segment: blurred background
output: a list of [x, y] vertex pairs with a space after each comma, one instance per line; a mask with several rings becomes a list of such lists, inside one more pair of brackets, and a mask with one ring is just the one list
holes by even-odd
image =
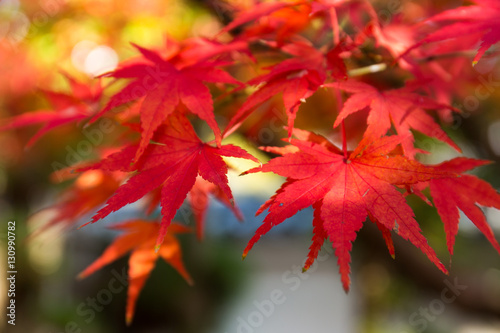
[[[180, 235], [186, 267], [196, 283], [191, 288], [169, 265], [159, 261], [138, 299], [134, 321], [130, 327], [125, 326], [127, 256], [83, 280], [75, 277], [103, 252], [117, 234], [106, 226], [142, 213], [141, 203], [130, 205], [96, 224], [77, 230], [64, 231], [52, 229], [38, 237], [27, 240], [27, 235], [50, 217], [45, 208], [53, 204], [72, 181], [54, 182], [54, 162], [64, 162], [69, 151], [83, 139], [82, 124], [74, 124], [47, 135], [27, 150], [24, 146], [37, 129], [29, 127], [0, 133], [0, 242], [6, 243], [7, 222], [15, 220], [17, 237], [16, 326], [8, 325], [6, 315], [0, 317], [0, 332], [60, 333], [141, 332], [273, 333], [280, 332], [440, 332], [481, 333], [500, 332], [500, 256], [465, 216], [461, 220], [450, 276], [444, 276], [412, 245], [395, 237], [396, 259], [391, 258], [377, 229], [367, 222], [354, 243], [351, 291], [346, 295], [341, 286], [336, 263], [330, 244], [326, 244], [314, 266], [307, 273], [300, 273], [311, 239], [312, 210], [304, 210], [263, 237], [243, 262], [240, 254], [264, 217], [254, 217], [255, 210], [280, 186], [282, 178], [271, 175], [237, 175], [248, 167], [237, 164], [229, 183], [246, 220], [239, 222], [227, 208], [215, 201], [210, 203], [204, 241], [200, 242], [190, 235]], [[84, 82], [90, 82], [94, 76], [113, 69], [121, 61], [136, 55], [130, 41], [146, 47], [165, 45], [167, 36], [179, 40], [195, 36], [212, 36], [232, 18], [223, 1], [187, 0], [0, 0], [0, 119], [50, 107], [40, 88], [69, 93], [69, 87], [61, 72], [66, 72]], [[474, 173], [498, 189], [500, 182], [500, 88], [494, 84], [485, 98], [477, 99], [477, 90], [488, 76], [500, 81], [499, 57], [486, 57], [478, 65], [461, 67], [459, 75], [466, 79], [452, 102], [464, 112], [447, 123], [445, 129], [464, 151], [465, 156], [496, 161]], [[242, 136], [230, 137], [264, 161], [270, 157], [256, 151], [258, 145], [273, 145], [287, 133], [276, 131], [276, 125], [283, 125], [283, 115], [277, 114], [269, 123], [249, 122], [241, 129]], [[327, 133], [336, 115], [332, 110], [334, 102], [319, 91], [301, 108], [296, 123], [297, 127]], [[425, 236], [444, 263], [450, 262], [442, 225], [436, 212], [419, 199], [410, 196], [408, 200], [414, 209]], [[434, 164], [458, 156], [456, 152], [441, 142], [416, 134], [420, 147], [433, 152], [424, 161]], [[0, 246], [0, 307], [6, 307], [8, 287], [6, 281], [7, 245]], [[500, 213], [493, 209], [484, 209], [498, 240], [500, 233]], [[356, 117], [364, 121], [365, 114], [359, 114], [347, 124], [354, 145], [360, 132]], [[414, 2], [402, 0], [393, 15], [404, 15], [406, 8], [414, 8]], [[449, 8], [460, 5], [462, 1], [438, 1], [432, 8]], [[121, 135], [118, 129], [110, 133], [102, 143], [103, 148]], [[378, 1], [373, 4], [381, 14], [386, 12], [390, 1]], [[183, 222], [192, 223], [192, 217], [178, 216]], [[431, 2], [423, 1], [419, 3], [424, 8]]]

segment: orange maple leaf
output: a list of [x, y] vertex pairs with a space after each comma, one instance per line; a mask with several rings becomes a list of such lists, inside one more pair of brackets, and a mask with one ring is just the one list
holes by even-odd
[[106, 249], [102, 255], [77, 276], [80, 278], [84, 278], [90, 275], [104, 266], [118, 259], [130, 251], [128, 278], [129, 282], [126, 312], [126, 322], [129, 326], [133, 319], [136, 301], [146, 281], [154, 267], [157, 259], [161, 257], [174, 268], [178, 271], [181, 276], [192, 286], [193, 282], [182, 261], [181, 247], [174, 234], [190, 232], [191, 229], [176, 223], [172, 223], [158, 252], [155, 252], [155, 246], [156, 240], [160, 227], [160, 223], [138, 219], [126, 221], [111, 228], [124, 231], [124, 234], [116, 238], [112, 244]]

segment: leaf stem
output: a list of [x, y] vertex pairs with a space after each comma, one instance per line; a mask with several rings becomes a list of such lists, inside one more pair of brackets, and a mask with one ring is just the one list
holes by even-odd
[[347, 149], [346, 131], [345, 128], [344, 121], [343, 119], [341, 123], [342, 141], [342, 148], [344, 155], [344, 159], [346, 162], [348, 158]]
[[348, 71], [348, 77], [360, 76], [362, 75], [379, 72], [383, 71], [387, 69], [387, 65], [384, 63], [377, 63], [379, 64], [375, 64], [364, 67], [352, 69]]
[[[344, 156], [344, 161], [347, 161], [348, 157], [347, 150], [347, 146], [346, 131], [345, 129], [344, 118], [341, 123], [342, 143], [342, 148]], [[339, 115], [343, 107], [343, 102], [342, 95], [340, 89], [335, 89], [335, 96], [336, 94], [337, 107]]]

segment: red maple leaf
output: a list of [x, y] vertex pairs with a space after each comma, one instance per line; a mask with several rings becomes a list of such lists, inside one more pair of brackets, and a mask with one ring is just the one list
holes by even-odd
[[398, 65], [402, 68], [410, 71], [414, 71], [420, 67], [419, 64], [415, 64], [415, 57], [424, 58], [426, 54], [421, 54], [424, 52], [419, 52], [411, 57], [403, 57], [410, 46], [414, 45], [416, 40], [416, 30], [410, 25], [401, 23], [400, 17], [396, 17], [388, 24], [383, 24], [375, 19], [369, 24], [365, 30], [375, 38], [376, 45], [384, 48], [391, 54], [393, 58], [397, 59]]
[[[209, 199], [209, 195], [211, 195], [220, 202], [230, 209], [240, 221], [243, 220], [243, 216], [241, 212], [234, 201], [230, 200], [222, 190], [221, 188], [198, 175], [193, 186], [189, 192], [188, 201], [196, 223], [196, 235], [198, 240], [202, 240], [204, 235], [204, 230], [206, 215], [208, 209]], [[150, 199], [147, 205], [146, 214], [149, 215], [161, 204], [162, 194], [162, 187], [158, 187], [149, 194]]]
[[243, 25], [242, 32], [235, 38], [249, 41], [260, 40], [258, 41], [266, 40], [275, 41], [278, 45], [282, 45], [287, 41], [292, 41], [297, 38], [299, 33], [309, 27], [315, 18], [321, 18], [325, 25], [320, 33], [321, 34], [325, 32], [330, 28], [334, 33], [333, 39], [335, 44], [339, 43], [340, 28], [338, 20], [338, 12], [344, 12], [356, 21], [363, 9], [374, 12], [369, 2], [362, 2], [342, 0], [316, 0], [311, 2], [303, 1], [285, 1], [265, 2], [253, 1], [237, 9], [238, 14], [234, 20], [222, 29], [218, 35], [232, 30]]
[[81, 121], [94, 115], [100, 107], [99, 104], [102, 94], [102, 88], [99, 82], [93, 85], [86, 85], [65, 74], [66, 78], [70, 84], [72, 93], [68, 94], [40, 89], [45, 96], [49, 101], [53, 108], [52, 110], [40, 110], [29, 112], [7, 119], [2, 120], [5, 124], [0, 127], [0, 131], [39, 124], [43, 124], [42, 128], [27, 142], [26, 147], [30, 147], [45, 134], [55, 128], [69, 123]]
[[[241, 148], [230, 144], [214, 147], [201, 141], [196, 134], [192, 126], [185, 116], [177, 112], [167, 118], [164, 125], [160, 126], [154, 139], [155, 143], [148, 146], [139, 162], [131, 166], [138, 147], [137, 145], [128, 146], [121, 151], [111, 155], [102, 161], [90, 167], [79, 170], [100, 169], [112, 171], [137, 171], [126, 183], [119, 187], [113, 196], [107, 201], [107, 205], [98, 211], [93, 217], [91, 221], [85, 224], [93, 223], [126, 205], [134, 202], [161, 186], [161, 211], [162, 215], [161, 228], [157, 240], [157, 247], [161, 244], [168, 227], [175, 214], [194, 185], [198, 175], [218, 188], [232, 204], [234, 199], [228, 184], [227, 174], [228, 168], [221, 156], [250, 159], [258, 163], [258, 160]], [[195, 191], [199, 191], [199, 187], [195, 187]]]
[[272, 172], [288, 178], [272, 198], [265, 203], [258, 213], [268, 208], [269, 212], [244, 251], [244, 257], [257, 241], [274, 226], [279, 224], [299, 211], [312, 205], [315, 210], [313, 242], [305, 269], [313, 262], [325, 238], [330, 238], [337, 257], [342, 281], [345, 290], [349, 290], [350, 254], [352, 243], [367, 217], [371, 216], [383, 231], [386, 241], [390, 230], [394, 230], [398, 235], [408, 240], [421, 250], [443, 273], [447, 271], [425, 239], [411, 209], [407, 204], [402, 193], [397, 190], [394, 185], [413, 184], [435, 178], [452, 177], [453, 173], [438, 170], [402, 156], [390, 153], [405, 139], [398, 136], [391, 136], [380, 139], [365, 138], [346, 160], [340, 150], [323, 137], [312, 133], [305, 139], [306, 131], [299, 131], [300, 140], [292, 139], [291, 144], [297, 148], [290, 151], [284, 151], [284, 155], [273, 159], [262, 167], [251, 169], [245, 173], [264, 172]]
[[460, 148], [454, 143], [434, 120], [430, 115], [426, 113], [425, 109], [440, 109], [445, 108], [452, 109], [449, 106], [438, 103], [426, 96], [413, 92], [417, 88], [412, 86], [391, 90], [381, 91], [368, 84], [355, 81], [346, 81], [327, 84], [323, 85], [344, 90], [352, 94], [345, 102], [333, 126], [338, 127], [346, 117], [367, 107], [371, 108], [367, 121], [368, 126], [366, 135], [370, 136], [379, 137], [385, 135], [390, 128], [392, 123], [398, 134], [406, 136], [406, 139], [401, 143], [407, 157], [413, 158], [418, 151], [414, 146], [414, 138], [411, 134], [410, 129], [416, 130], [424, 134], [438, 139], [447, 143], [460, 152]]
[[154, 251], [154, 246], [158, 232], [160, 228], [160, 223], [143, 220], [129, 220], [113, 226], [111, 228], [124, 231], [124, 234], [116, 238], [112, 244], [108, 246], [102, 255], [77, 276], [80, 278], [84, 278], [121, 257], [131, 251], [129, 260], [128, 281], [129, 279], [126, 313], [126, 321], [127, 325], [131, 325], [135, 310], [135, 305], [139, 295], [146, 281], [154, 267], [158, 258], [161, 257], [169, 264], [178, 271], [181, 276], [191, 285], [193, 284], [192, 280], [189, 274], [186, 270], [182, 261], [182, 254], [180, 245], [175, 236], [176, 234], [190, 232], [190, 229], [177, 223], [172, 223], [165, 237], [165, 239], [158, 251]]
[[[221, 30], [218, 35], [232, 30], [244, 24], [253, 23], [247, 30], [244, 37], [245, 39], [256, 38], [262, 38], [265, 33], [277, 33], [277, 40], [281, 41], [286, 37], [290, 36], [304, 28], [305, 25], [309, 23], [308, 17], [310, 10], [310, 6], [306, 5], [303, 1], [289, 2], [281, 2], [266, 2], [253, 4], [252, 8], [242, 9], [235, 19]], [[265, 22], [261, 22], [262, 18], [266, 18]], [[302, 18], [305, 14], [305, 20]]]
[[477, 63], [488, 49], [494, 44], [500, 41], [500, 20], [498, 19], [500, 15], [500, 3], [496, 0], [473, 0], [478, 5], [464, 6], [442, 12], [428, 19], [419, 25], [425, 24], [440, 25], [440, 29], [432, 33], [406, 51], [407, 52], [424, 44], [443, 41], [449, 39], [459, 38], [470, 35], [477, 35], [476, 42], [482, 42], [473, 60], [473, 66]]
[[500, 246], [495, 237], [491, 228], [488, 224], [484, 214], [478, 206], [478, 205], [500, 209], [500, 196], [496, 190], [488, 183], [472, 175], [462, 174], [464, 172], [489, 163], [489, 161], [476, 160], [463, 157], [459, 157], [435, 166], [437, 170], [458, 173], [461, 177], [453, 178], [433, 179], [423, 184], [416, 184], [417, 190], [421, 190], [430, 185], [430, 193], [433, 199], [433, 202], [443, 222], [446, 235], [446, 241], [450, 255], [452, 255], [459, 224], [459, 209], [463, 212], [487, 238], [496, 250], [500, 253]]
[[235, 84], [241, 84], [226, 72], [216, 67], [227, 63], [204, 61], [180, 68], [176, 68], [172, 63], [162, 58], [157, 52], [134, 45], [142, 55], [145, 61], [136, 61], [123, 66], [106, 76], [123, 79], [128, 78], [135, 79], [112, 97], [104, 109], [91, 120], [92, 122], [106, 112], [114, 108], [141, 98], [143, 99], [140, 108], [140, 115], [142, 132], [139, 147], [134, 158], [138, 160], [151, 140], [155, 132], [167, 117], [174, 112], [181, 103], [191, 112], [207, 122], [214, 133], [217, 146], [221, 141], [221, 135], [213, 111], [213, 103], [211, 94], [208, 88], [203, 82], [217, 82]]
[[200, 176], [198, 176], [193, 187], [189, 193], [189, 201], [196, 223], [196, 233], [199, 240], [203, 240], [206, 213], [208, 208], [209, 198], [209, 194], [213, 195], [218, 201], [222, 203], [232, 211], [239, 221], [243, 220], [243, 215], [232, 199], [228, 198], [225, 192], [218, 186], [204, 179]]
[[[229, 42], [219, 42], [215, 40], [201, 37], [193, 37], [182, 41], [179, 46], [179, 51], [168, 60], [178, 67], [185, 67], [206, 61], [215, 57], [217, 57], [217, 59], [230, 61], [232, 60], [232, 56], [235, 52], [240, 53], [250, 54], [248, 41], [242, 40], [233, 40]], [[168, 50], [172, 49], [172, 42], [168, 40], [165, 48]]]
[[328, 73], [333, 77], [338, 79], [347, 77], [345, 65], [339, 55], [341, 51], [350, 48], [342, 43], [325, 54], [315, 48], [309, 43], [296, 41], [295, 43], [286, 45], [281, 48], [284, 52], [293, 56], [269, 68], [270, 73], [256, 77], [248, 82], [251, 85], [263, 85], [258, 90], [248, 97], [246, 101], [232, 118], [227, 127], [227, 131], [224, 135], [226, 136], [238, 128], [241, 123], [248, 117], [255, 108], [274, 96], [281, 93], [283, 98], [283, 101], [288, 119], [289, 136], [291, 136], [291, 132], [300, 104], [316, 92], [319, 87], [324, 83]]

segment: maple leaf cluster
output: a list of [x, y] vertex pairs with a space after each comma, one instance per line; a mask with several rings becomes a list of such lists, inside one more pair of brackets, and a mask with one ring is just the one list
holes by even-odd
[[[193, 283], [181, 261], [181, 250], [174, 234], [190, 231], [186, 227], [172, 222], [181, 205], [188, 199], [195, 217], [197, 237], [202, 240], [209, 195], [225, 204], [238, 218], [242, 218], [228, 183], [229, 166], [224, 157], [239, 158], [261, 163], [240, 146], [224, 143], [224, 139], [236, 132], [245, 133], [245, 121], [267, 116], [259, 110], [275, 107], [285, 111], [285, 146], [260, 147], [264, 151], [277, 157], [243, 173], [272, 172], [285, 178], [284, 183], [256, 214], [269, 211], [245, 249], [244, 257], [265, 233], [306, 207], [314, 208], [312, 243], [303, 269], [310, 268], [326, 240], [330, 241], [335, 252], [344, 289], [350, 289], [350, 253], [358, 231], [368, 219], [378, 227], [391, 255], [396, 255], [391, 235], [396, 234], [417, 246], [443, 273], [448, 272], [425, 238], [406, 197], [412, 193], [435, 207], [443, 222], [448, 250], [452, 255], [459, 222], [459, 210], [466, 214], [500, 254], [500, 247], [479, 206], [500, 208], [500, 196], [492, 186], [475, 176], [463, 173], [489, 162], [460, 156], [437, 165], [426, 165], [416, 158], [425, 151], [416, 147], [415, 131], [444, 142], [461, 154], [461, 149], [446, 133], [441, 124], [461, 112], [450, 105], [461, 83], [457, 77], [444, 83], [442, 73], [450, 66], [443, 54], [455, 55], [465, 47], [453, 41], [466, 34], [470, 49], [481, 43], [472, 63], [480, 61], [500, 38], [498, 22], [499, 1], [475, 0], [472, 5], [444, 11], [421, 22], [414, 18], [396, 17], [391, 23], [381, 22], [370, 2], [362, 0], [257, 2], [231, 5], [234, 19], [215, 36], [191, 38], [179, 41], [168, 37], [164, 46], [152, 49], [133, 44], [138, 55], [119, 64], [117, 68], [86, 84], [65, 73], [71, 88], [70, 94], [43, 90], [53, 109], [24, 113], [2, 121], [1, 131], [39, 124], [43, 126], [26, 145], [31, 146], [45, 134], [69, 123], [89, 125], [103, 117], [114, 119], [125, 131], [113, 144], [111, 153], [102, 152], [99, 161], [87, 161], [70, 167], [77, 179], [53, 208], [58, 212], [46, 227], [56, 224], [73, 225], [89, 212], [96, 212], [85, 225], [94, 223], [127, 205], [142, 199], [147, 215], [160, 206], [161, 216], [158, 220], [131, 220], [113, 227], [126, 232], [115, 240], [99, 259], [81, 273], [83, 278], [131, 250], [126, 318], [131, 322], [137, 297], [159, 256], [172, 265], [188, 282]], [[327, 128], [342, 142], [337, 146], [325, 136], [295, 126], [309, 100], [325, 93], [337, 102], [337, 108], [330, 111], [337, 117]], [[348, 121], [356, 121], [363, 134], [358, 138], [345, 131]], [[211, 130], [211, 137], [196, 134], [203, 126]], [[348, 138], [358, 142], [352, 151], [347, 148]], [[449, 43], [439, 48], [434, 43], [445, 40]], [[390, 82], [401, 82], [403, 86], [395, 89]]]

